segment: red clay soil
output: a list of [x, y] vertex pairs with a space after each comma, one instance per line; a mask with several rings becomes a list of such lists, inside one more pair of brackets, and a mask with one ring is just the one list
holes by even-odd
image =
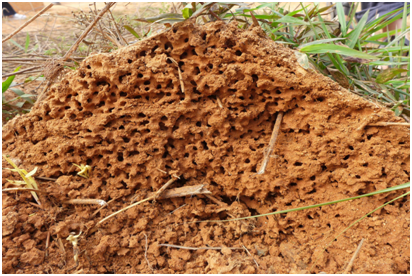
[[[39, 180], [41, 208], [28, 192], [3, 193], [3, 273], [218, 273], [305, 273], [319, 259], [311, 272], [343, 272], [362, 238], [366, 240], [353, 266], [353, 273], [410, 273], [410, 197], [405, 197], [383, 208], [350, 229], [322, 253], [323, 247], [353, 221], [406, 191], [399, 191], [305, 211], [226, 223], [187, 223], [196, 220], [227, 219], [310, 205], [355, 196], [408, 182], [410, 174], [410, 145], [409, 128], [403, 126], [369, 127], [370, 122], [403, 122], [392, 112], [352, 94], [328, 78], [305, 70], [298, 65], [293, 51], [268, 39], [260, 29], [240, 30], [234, 21], [230, 24], [219, 22], [196, 26], [189, 22], [174, 27], [167, 32], [112, 53], [91, 56], [50, 90], [47, 98], [26, 115], [17, 117], [3, 127], [3, 151], [28, 171], [38, 166], [37, 176], [59, 178], [56, 182]], [[146, 202], [122, 213], [97, 226], [100, 220], [157, 190], [170, 180], [173, 174], [181, 176], [170, 188], [203, 184], [213, 193], [214, 200], [203, 195]], [[256, 176], [270, 139], [278, 112], [284, 112], [280, 133], [265, 174]], [[111, 203], [94, 215], [99, 205], [74, 205], [61, 203], [67, 199], [100, 198]], [[70, 232], [80, 233], [79, 245], [79, 266], [75, 267], [72, 243], [66, 240]], [[86, 179], [76, 175], [78, 169], [72, 163], [92, 166], [91, 178]], [[190, 250], [165, 247], [160, 244], [194, 247], [223, 247], [222, 250]], [[13, 186], [5, 179], [19, 179], [17, 173], [3, 170], [3, 189]], [[180, 82], [178, 68], [168, 57], [177, 62], [181, 71], [183, 87]], [[3, 158], [3, 167], [10, 167]], [[46, 251], [47, 234], [50, 240]]]

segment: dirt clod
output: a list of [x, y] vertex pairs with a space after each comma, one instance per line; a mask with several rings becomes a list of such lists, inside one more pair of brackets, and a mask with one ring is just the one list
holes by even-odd
[[[42, 207], [38, 209], [30, 193], [3, 193], [3, 211], [16, 207], [3, 218], [3, 273], [44, 273], [52, 268], [55, 273], [67, 273], [74, 264], [72, 244], [64, 239], [72, 232], [85, 232], [79, 239], [79, 270], [89, 273], [152, 273], [150, 266], [157, 273], [306, 273], [317, 258], [321, 257], [312, 272], [335, 273], [344, 270], [360, 240], [365, 239], [362, 251], [353, 266], [352, 273], [409, 273], [410, 226], [409, 221], [409, 196], [375, 213], [345, 233], [323, 253], [323, 246], [352, 222], [401, 193], [401, 191], [304, 211], [227, 223], [186, 223], [197, 220], [226, 219], [300, 207], [354, 196], [405, 183], [410, 177], [410, 140], [408, 126], [368, 127], [367, 123], [403, 121], [390, 112], [350, 93], [328, 78], [300, 67], [292, 50], [259, 35], [260, 27], [242, 31], [235, 23], [214, 22], [200, 27], [186, 21], [163, 33], [109, 54], [92, 55], [81, 63], [79, 69], [69, 73], [47, 93], [48, 97], [28, 114], [14, 118], [3, 127], [3, 152], [22, 161], [20, 167], [29, 171], [38, 166], [37, 176], [58, 178], [57, 182], [38, 180], [39, 188], [48, 192], [39, 194]], [[95, 228], [97, 222], [158, 190], [173, 176], [180, 176], [171, 187], [203, 185], [212, 193], [214, 199], [201, 195], [146, 202], [119, 214]], [[257, 175], [277, 117], [280, 112], [284, 114], [275, 146], [264, 174]], [[92, 217], [100, 206], [61, 204], [65, 200], [82, 198], [115, 200]], [[224, 247], [220, 250], [190, 250], [162, 247], [158, 244], [171, 244], [190, 247]], [[92, 173], [88, 179], [79, 177], [74, 164], [92, 166]], [[3, 188], [11, 187], [5, 179], [19, 179], [17, 174], [4, 171]], [[50, 232], [49, 258], [44, 259], [46, 232]], [[251, 251], [249, 256], [245, 251], [227, 249], [243, 245]], [[148, 238], [147, 260], [145, 254], [146, 242], [144, 232]], [[59, 248], [59, 237], [64, 245], [65, 253]]]

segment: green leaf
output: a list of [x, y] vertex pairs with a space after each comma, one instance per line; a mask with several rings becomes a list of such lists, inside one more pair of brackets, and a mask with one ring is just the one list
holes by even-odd
[[407, 72], [407, 70], [405, 69], [394, 68], [390, 68], [390, 69], [382, 71], [376, 78], [376, 82], [381, 84], [385, 83], [390, 80], [391, 80], [400, 73]]
[[192, 6], [192, 5], [190, 2], [189, 5], [188, 3], [182, 11], [182, 14], [185, 19], [187, 19], [191, 17], [193, 13]]
[[366, 23], [367, 17], [368, 19], [369, 10], [367, 10], [367, 11], [363, 16], [359, 22], [356, 27], [353, 31], [349, 33], [348, 38], [346, 45], [347, 45], [351, 48], [354, 48], [357, 43], [360, 34], [364, 27]]
[[140, 39], [140, 37], [137, 33], [131, 26], [127, 25], [123, 25], [124, 28], [137, 38]]
[[345, 16], [343, 6], [341, 2], [337, 2], [336, 5], [336, 10], [338, 15], [338, 19], [341, 26], [341, 31], [344, 37], [345, 36], [346, 36], [347, 29]]
[[314, 54], [329, 53], [333, 53], [354, 57], [365, 59], [377, 59], [377, 57], [352, 49], [342, 46], [330, 44], [315, 44], [317, 45], [312, 45], [301, 48], [300, 51], [302, 52]]
[[[3, 93], [9, 88], [15, 77], [15, 75], [9, 77], [3, 82], [2, 83], [2, 93]], [[15, 72], [17, 72], [20, 68], [22, 66], [17, 67], [14, 71]]]
[[30, 41], [30, 37], [28, 32], [26, 36], [25, 49], [25, 53], [27, 53], [29, 47]]
[[406, 65], [410, 63], [408, 62], [400, 62], [384, 61], [373, 61], [366, 64], [371, 65], [377, 66], [382, 65], [392, 66], [395, 65], [395, 66], [398, 65]]
[[309, 26], [309, 23], [297, 18], [289, 16], [285, 16], [281, 18], [275, 21], [275, 22], [280, 23], [289, 23], [293, 24], [304, 25]]

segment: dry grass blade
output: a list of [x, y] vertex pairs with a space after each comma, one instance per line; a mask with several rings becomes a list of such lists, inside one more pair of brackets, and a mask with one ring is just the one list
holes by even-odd
[[173, 176], [168, 182], [164, 185], [153, 195], [155, 200], [161, 196], [164, 190], [168, 188], [178, 177]]
[[45, 252], [45, 256], [47, 259], [48, 255], [48, 250], [50, 238], [50, 231], [48, 231], [47, 234], [46, 243]]
[[6, 42], [8, 40], [21, 31], [21, 30], [32, 22], [42, 14], [53, 6], [55, 4], [50, 4], [44, 8], [40, 11], [34, 16], [29, 20], [22, 25], [16, 30], [8, 36], [2, 40], [2, 43]]
[[[160, 246], [169, 247], [180, 249], [193, 250], [221, 250], [225, 247], [191, 247], [181, 246], [169, 244], [160, 244], [157, 246], [162, 247]], [[232, 247], [228, 247], [228, 249], [235, 250], [243, 250], [243, 248]]]
[[244, 245], [242, 245], [245, 250], [250, 257], [252, 257], [257, 267], [258, 269], [259, 267], [259, 265], [255, 259]]
[[100, 212], [103, 208], [107, 207], [110, 203], [120, 198], [121, 197], [118, 197], [114, 198], [107, 202], [108, 203], [102, 206], [92, 214], [91, 218], [92, 216], [92, 218], [96, 216], [98, 212]]
[[273, 151], [279, 132], [279, 131], [283, 116], [283, 112], [279, 112], [276, 121], [272, 134], [268, 149], [266, 151], [264, 155], [264, 157], [260, 170], [256, 173], [259, 174], [264, 174], [270, 157], [270, 155]]
[[366, 126], [406, 126], [410, 127], [410, 123], [393, 122], [380, 122], [376, 123], [369, 124]]
[[[37, 169], [37, 167], [32, 171], [29, 173], [27, 173], [27, 171], [23, 169], [19, 169], [15, 163], [5, 155], [3, 155], [7, 162], [14, 167], [14, 170], [11, 171], [17, 171], [22, 178], [25, 184], [30, 189], [34, 189], [38, 190], [38, 186], [33, 177], [32, 177], [36, 171]], [[31, 192], [32, 194], [38, 204], [41, 205], [41, 204], [37, 195], [36, 192], [32, 191]]]
[[69, 200], [61, 202], [64, 204], [95, 204], [103, 206], [107, 205], [106, 201], [99, 199], [71, 199]]
[[57, 181], [57, 179], [56, 178], [52, 178], [46, 177], [35, 176], [34, 178], [41, 180], [50, 181]]
[[46, 193], [48, 192], [44, 191], [38, 189], [24, 188], [23, 188], [5, 188], [7, 189], [3, 189], [2, 192], [9, 192], [22, 191], [26, 191], [42, 193]]
[[362, 239], [350, 261], [348, 265], [343, 274], [348, 274], [351, 270], [354, 262], [356, 258], [360, 251], [364, 241], [364, 239]]

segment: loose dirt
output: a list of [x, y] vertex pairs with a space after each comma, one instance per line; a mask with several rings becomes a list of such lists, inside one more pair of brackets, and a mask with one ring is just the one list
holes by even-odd
[[[3, 151], [28, 171], [38, 166], [37, 176], [59, 178], [56, 182], [39, 180], [41, 207], [37, 205], [29, 192], [3, 193], [3, 273], [70, 273], [78, 270], [87, 273], [305, 273], [320, 258], [312, 272], [338, 273], [344, 270], [362, 238], [366, 240], [352, 270], [356, 273], [410, 273], [410, 240], [409, 197], [394, 202], [355, 225], [323, 252], [323, 247], [338, 233], [363, 215], [402, 193], [401, 191], [304, 211], [227, 223], [187, 223], [197, 220], [239, 217], [287, 209], [350, 197], [409, 182], [410, 169], [409, 128], [400, 126], [384, 127], [367, 127], [369, 123], [403, 121], [391, 112], [354, 95], [320, 74], [306, 71], [298, 65], [293, 51], [268, 39], [259, 27], [241, 31], [234, 22], [228, 25], [220, 21], [198, 27], [189, 22], [174, 27], [169, 31], [110, 54], [93, 55], [82, 62], [79, 70], [68, 73], [29, 114], [15, 118], [3, 127]], [[204, 184], [216, 199], [200, 196], [159, 200], [134, 207], [95, 227], [100, 220], [157, 190], [170, 180], [171, 175], [181, 175], [172, 188]], [[265, 174], [257, 176], [278, 112], [284, 112], [280, 133]], [[112, 202], [93, 217], [99, 206], [61, 204], [67, 199], [94, 198]], [[79, 244], [79, 266], [75, 268], [72, 244], [66, 240], [70, 232], [80, 233]], [[93, 170], [90, 179], [79, 177], [74, 164], [89, 164]], [[225, 247], [220, 250], [190, 250], [162, 247], [159, 243], [193, 247]], [[18, 179], [18, 174], [3, 170], [3, 188], [10, 187], [6, 179]], [[183, 87], [180, 82], [178, 68], [169, 58], [177, 62], [181, 71]], [[251, 253], [226, 247], [244, 247]], [[46, 251], [46, 242], [48, 232], [51, 238]], [[3, 159], [3, 167], [9, 167]]]

